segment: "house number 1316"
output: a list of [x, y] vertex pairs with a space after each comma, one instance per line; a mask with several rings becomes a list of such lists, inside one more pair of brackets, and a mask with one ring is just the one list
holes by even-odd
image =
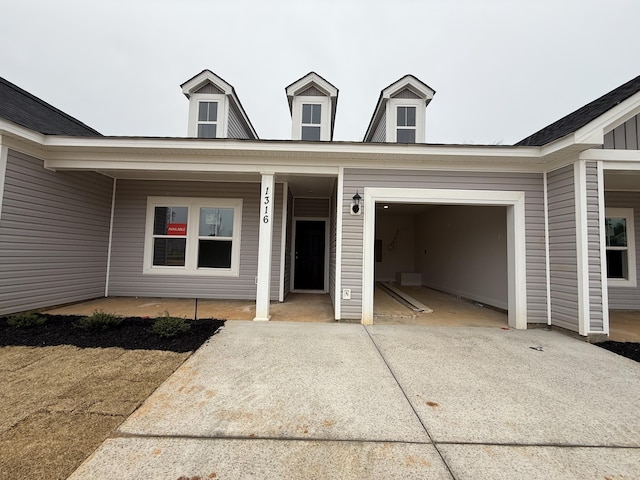
[[270, 202], [269, 187], [266, 187], [265, 191], [264, 200], [264, 210], [263, 223], [269, 223], [270, 219], [269, 212], [269, 204]]

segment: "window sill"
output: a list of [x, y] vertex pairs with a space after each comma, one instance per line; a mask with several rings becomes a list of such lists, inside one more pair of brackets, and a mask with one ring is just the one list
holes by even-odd
[[153, 267], [143, 269], [143, 274], [146, 275], [180, 276], [197, 276], [220, 277], [239, 277], [239, 273], [232, 269], [205, 269], [207, 268], [191, 270], [181, 267]]

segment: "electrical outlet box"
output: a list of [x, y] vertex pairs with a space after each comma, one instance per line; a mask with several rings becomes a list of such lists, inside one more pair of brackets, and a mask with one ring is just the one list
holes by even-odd
[[351, 289], [344, 289], [343, 288], [342, 299], [349, 300], [351, 299]]

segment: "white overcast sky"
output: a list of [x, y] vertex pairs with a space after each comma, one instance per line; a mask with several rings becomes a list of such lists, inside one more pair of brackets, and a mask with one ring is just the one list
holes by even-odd
[[438, 92], [427, 109], [427, 142], [436, 143], [511, 144], [640, 74], [640, 0], [314, 0], [98, 0], [0, 0], [0, 75], [107, 135], [186, 137], [188, 102], [178, 85], [207, 68], [232, 84], [261, 139], [289, 139], [292, 128], [284, 88], [310, 71], [316, 71], [339, 89], [334, 140], [361, 141], [381, 90], [408, 72], [416, 76]]

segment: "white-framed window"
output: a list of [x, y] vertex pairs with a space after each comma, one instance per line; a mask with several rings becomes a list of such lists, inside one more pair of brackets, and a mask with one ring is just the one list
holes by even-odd
[[396, 141], [399, 143], [416, 143], [416, 106], [397, 106], [396, 109]]
[[218, 116], [218, 101], [198, 101], [198, 112], [197, 135], [198, 138], [217, 138]]
[[148, 197], [147, 202], [144, 261], [143, 273], [147, 274], [237, 276], [239, 271], [241, 218], [242, 214], [242, 199], [194, 198], [172, 197]]
[[321, 104], [302, 103], [302, 110], [301, 133], [301, 140], [312, 141], [320, 141], [321, 137], [321, 128], [322, 106]]
[[632, 208], [607, 208], [605, 215], [605, 233], [607, 264], [607, 276], [609, 285], [615, 286], [637, 287], [634, 217]]

